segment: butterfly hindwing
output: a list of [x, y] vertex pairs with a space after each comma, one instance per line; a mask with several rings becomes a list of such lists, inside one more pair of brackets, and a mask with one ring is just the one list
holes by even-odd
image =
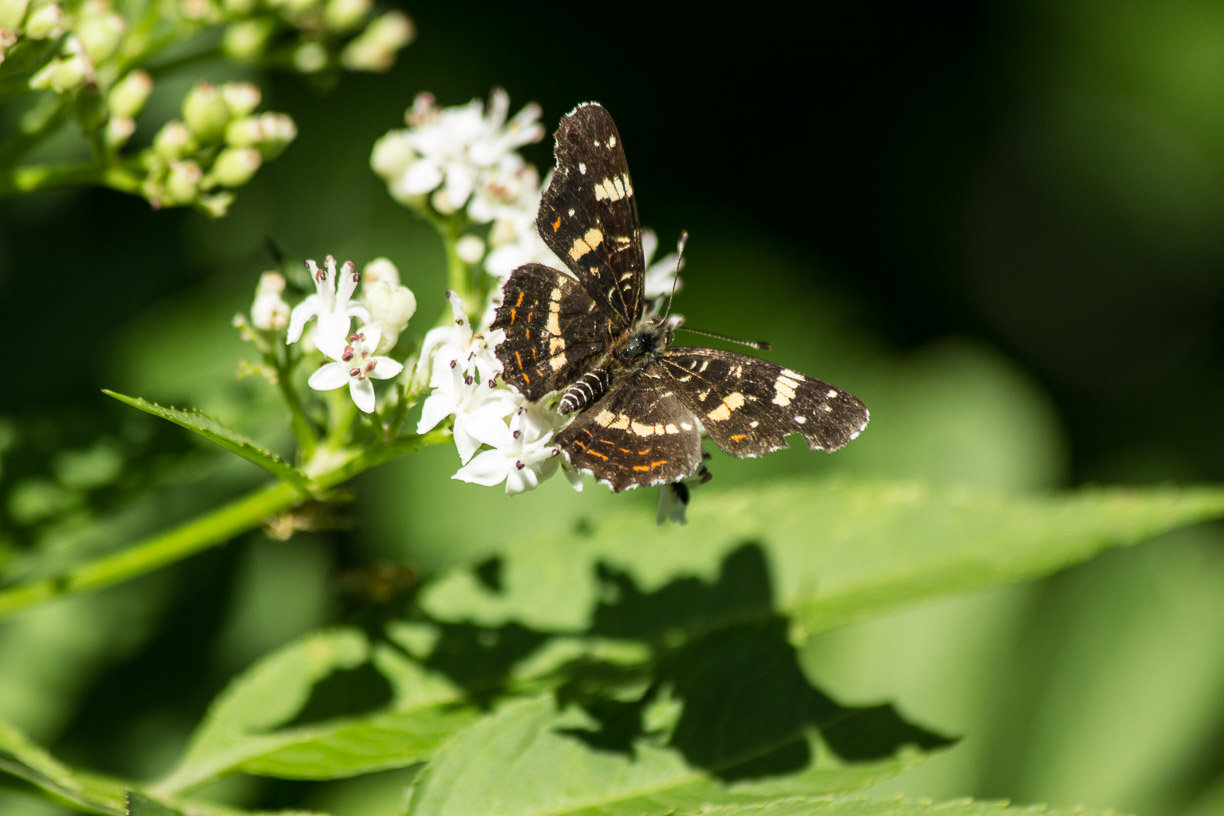
[[532, 263], [516, 268], [503, 288], [503, 303], [498, 309], [490, 329], [504, 329], [506, 339], [496, 347], [496, 355], [503, 365], [503, 378], [530, 400], [538, 400], [553, 391], [565, 387], [582, 375], [592, 359], [601, 353], [612, 339], [610, 323], [584, 289], [573, 277], [538, 263]]
[[594, 300], [622, 330], [630, 327], [641, 317], [644, 268], [640, 222], [623, 146], [611, 115], [600, 105], [589, 104], [578, 107], [562, 120], [556, 134], [556, 172], [543, 194], [535, 224], [546, 245], [570, 268]]
[[699, 430], [691, 412], [678, 397], [666, 378], [652, 375], [653, 366], [630, 373], [615, 383], [602, 399], [588, 407], [557, 435], [556, 439], [573, 467], [592, 474], [618, 492], [627, 488], [676, 482], [690, 475], [700, 466], [702, 458]]
[[867, 425], [868, 413], [864, 405], [850, 393], [813, 378], [769, 362], [723, 350], [681, 347], [665, 349], [659, 366], [674, 383], [674, 389], [683, 402], [700, 419], [710, 437], [726, 452], [738, 457], [756, 457], [787, 446], [784, 436], [799, 432], [810, 448], [833, 452], [855, 438]]

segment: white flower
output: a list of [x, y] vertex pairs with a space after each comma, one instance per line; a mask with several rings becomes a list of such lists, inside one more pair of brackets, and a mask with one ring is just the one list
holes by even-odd
[[483, 334], [474, 333], [463, 308], [462, 300], [452, 291], [447, 291], [446, 296], [452, 307], [453, 324], [430, 330], [425, 336], [421, 351], [421, 366], [431, 366], [429, 381], [431, 386], [438, 387], [443, 368], [458, 368], [463, 375], [471, 375], [477, 380], [492, 385], [503, 367], [495, 355], [493, 348], [504, 339], [504, 331], [500, 330]]
[[[691, 498], [691, 491], [709, 481], [711, 477], [710, 472], [703, 463], [693, 474], [678, 482], [662, 485], [659, 489], [659, 496], [656, 514], [656, 523], [662, 526], [667, 520], [680, 524], [686, 524], [686, 510]], [[709, 458], [707, 454], [703, 454], [703, 460]]]
[[667, 297], [672, 294], [674, 281], [674, 291], [678, 293], [683, 286], [678, 277], [678, 271], [684, 267], [679, 251], [668, 254], [652, 263], [652, 258], [657, 250], [659, 243], [655, 231], [645, 227], [642, 231], [642, 240], [644, 259], [646, 266], [644, 289], [644, 297], [651, 300], [661, 297]]
[[307, 260], [307, 266], [316, 285], [316, 294], [309, 296], [291, 311], [286, 343], [291, 345], [300, 339], [306, 323], [313, 317], [318, 318], [314, 344], [322, 350], [326, 344], [334, 348], [342, 346], [347, 335], [352, 317], [358, 317], [364, 322], [370, 322], [369, 313], [364, 305], [350, 301], [360, 277], [351, 261], [346, 261], [338, 275], [335, 258], [329, 255], [326, 259], [325, 270], [319, 269], [313, 260]]
[[506, 153], [494, 167], [481, 174], [480, 182], [474, 191], [468, 212], [472, 219], [481, 223], [487, 223], [502, 218], [512, 218], [521, 213], [527, 213], [534, 221], [541, 195], [539, 173], [535, 166], [526, 162], [516, 153]]
[[403, 203], [413, 204], [426, 194], [432, 193], [431, 203], [439, 212], [450, 213], [463, 208], [486, 177], [492, 175], [519, 146], [542, 139], [544, 128], [538, 121], [539, 105], [529, 104], [507, 122], [508, 96], [503, 89], [494, 89], [486, 111], [478, 99], [463, 106], [439, 108], [432, 96], [420, 93], [406, 115], [409, 129], [390, 132], [377, 141], [371, 157], [372, 168], [387, 181], [392, 196]]
[[285, 329], [290, 320], [290, 308], [281, 296], [285, 286], [285, 278], [279, 272], [264, 272], [261, 276], [251, 308], [251, 325], [258, 329], [268, 331], [279, 331]]
[[519, 409], [511, 419], [509, 424], [510, 438], [502, 444], [480, 453], [451, 477], [466, 482], [489, 486], [505, 482], [506, 494], [520, 493], [532, 489], [555, 472], [559, 463], [559, 449], [550, 443], [555, 429], [545, 410], [535, 405], [528, 405]]
[[370, 379], [389, 379], [398, 375], [403, 369], [402, 364], [390, 358], [373, 354], [380, 339], [377, 327], [367, 327], [348, 338], [348, 342], [337, 345], [329, 337], [316, 332], [316, 342], [322, 352], [335, 362], [326, 363], [313, 373], [307, 382], [310, 387], [320, 391], [332, 390], [348, 384], [352, 399], [359, 409], [368, 414], [375, 409], [375, 393]]
[[453, 434], [461, 462], [467, 463], [482, 444], [499, 447], [510, 442], [511, 433], [504, 420], [519, 407], [519, 398], [507, 389], [494, 387], [488, 383], [476, 380], [472, 375], [463, 373], [457, 364], [452, 367], [444, 365], [436, 367], [433, 382], [434, 388], [423, 404], [417, 432], [424, 433], [440, 424], [446, 417], [454, 415]]

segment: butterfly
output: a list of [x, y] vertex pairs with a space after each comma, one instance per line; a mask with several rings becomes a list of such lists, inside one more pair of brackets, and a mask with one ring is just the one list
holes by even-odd
[[868, 423], [868, 409], [850, 393], [782, 366], [738, 353], [702, 347], [672, 347], [673, 327], [666, 317], [649, 315], [643, 293], [645, 266], [636, 199], [622, 142], [611, 115], [601, 105], [582, 104], [563, 118], [556, 133], [556, 171], [541, 198], [535, 225], [546, 246], [568, 266], [568, 273], [536, 262], [520, 266], [509, 275], [491, 328], [505, 330], [505, 338], [495, 349], [506, 381], [533, 403], [562, 390], [557, 411], [577, 415], [554, 438], [574, 469], [591, 474], [617, 492], [634, 487], [676, 483], [702, 469], [701, 430], [726, 452], [737, 457], [756, 457], [787, 446], [784, 436], [799, 432], [811, 449], [836, 450], [858, 436]]

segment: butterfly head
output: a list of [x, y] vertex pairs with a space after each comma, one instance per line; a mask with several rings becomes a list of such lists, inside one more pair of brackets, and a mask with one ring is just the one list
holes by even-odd
[[633, 331], [628, 334], [623, 344], [613, 352], [615, 359], [623, 365], [630, 366], [645, 364], [650, 361], [673, 341], [673, 324], [665, 317], [655, 317], [640, 321]]

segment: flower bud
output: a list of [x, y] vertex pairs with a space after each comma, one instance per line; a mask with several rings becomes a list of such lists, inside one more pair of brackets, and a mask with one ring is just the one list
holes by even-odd
[[393, 262], [384, 257], [379, 257], [366, 264], [362, 271], [362, 280], [364, 285], [368, 287], [378, 283], [387, 283], [394, 287], [400, 285], [400, 279], [398, 271]]
[[293, 53], [293, 65], [299, 71], [306, 74], [317, 73], [327, 67], [328, 55], [325, 46], [316, 42], [307, 42], [298, 46]]
[[111, 116], [107, 121], [105, 129], [105, 141], [108, 147], [115, 149], [120, 147], [126, 143], [134, 133], [136, 125], [135, 120], [129, 117], [121, 116]]
[[153, 138], [153, 148], [157, 155], [167, 160], [175, 160], [192, 151], [195, 147], [195, 141], [189, 129], [181, 122], [177, 120], [171, 120], [164, 125]]
[[388, 12], [373, 20], [367, 28], [344, 48], [341, 58], [342, 64], [350, 70], [385, 71], [391, 67], [398, 52], [415, 38], [415, 31], [410, 17], [402, 12], [397, 10]]
[[265, 158], [269, 159], [277, 157], [296, 137], [297, 133], [296, 126], [292, 118], [283, 113], [267, 112], [259, 116], [259, 123], [264, 137], [258, 146]]
[[24, 20], [29, 0], [0, 0], [0, 28], [6, 28], [13, 32], [19, 28]]
[[475, 265], [484, 257], [485, 249], [485, 242], [477, 236], [473, 235], [464, 235], [456, 242], [456, 254], [461, 260], [470, 265]]
[[261, 154], [257, 149], [249, 147], [226, 147], [218, 156], [212, 168], [211, 180], [225, 187], [238, 187], [247, 183], [259, 167], [262, 161]]
[[284, 276], [277, 272], [264, 272], [261, 276], [251, 308], [251, 323], [255, 328], [266, 331], [282, 331], [288, 326], [291, 311], [281, 294], [286, 286]]
[[43, 40], [60, 36], [65, 31], [65, 17], [59, 5], [54, 3], [50, 3], [38, 7], [32, 10], [25, 24], [25, 35], [34, 40]]
[[112, 10], [109, 4], [103, 0], [87, 0], [80, 10], [74, 31], [82, 43], [86, 53], [95, 64], [103, 62], [115, 53], [127, 28], [126, 21]]
[[226, 215], [234, 199], [233, 193], [227, 190], [207, 195], [203, 195], [195, 202], [196, 207], [212, 218], [218, 218]]
[[16, 33], [9, 28], [0, 26], [0, 64], [2, 64], [5, 58], [5, 51], [16, 43], [18, 39]]
[[275, 31], [275, 23], [268, 19], [251, 19], [234, 22], [227, 26], [222, 38], [222, 50], [237, 60], [254, 60], [263, 54]]
[[373, 6], [372, 0], [327, 0], [323, 12], [324, 26], [330, 31], [341, 33], [355, 29], [367, 15]]
[[113, 116], [132, 118], [138, 115], [143, 109], [153, 89], [152, 77], [145, 70], [134, 70], [124, 76], [113, 85], [107, 97], [108, 107]]
[[187, 93], [182, 106], [183, 120], [188, 128], [199, 141], [206, 143], [219, 141], [230, 118], [229, 108], [217, 87], [211, 83], [199, 82]]
[[279, 154], [296, 136], [296, 126], [291, 118], [284, 114], [269, 112], [255, 116], [242, 117], [231, 121], [226, 130], [225, 140], [228, 145], [241, 147], [252, 146], [259, 148], [265, 157], [272, 158]]
[[249, 115], [257, 108], [261, 100], [261, 93], [259, 88], [251, 82], [226, 82], [221, 87], [221, 93], [229, 109], [231, 116], [236, 117]]
[[93, 65], [86, 55], [79, 41], [74, 36], [68, 36], [64, 46], [64, 54], [53, 59], [29, 79], [29, 87], [36, 89], [52, 89], [61, 94], [79, 88], [93, 78]]
[[370, 312], [372, 325], [376, 325], [383, 330], [376, 351], [380, 353], [390, 350], [396, 344], [399, 335], [407, 325], [416, 309], [416, 299], [411, 290], [402, 285], [394, 286], [385, 281], [366, 287], [364, 299]]
[[168, 206], [181, 205], [193, 202], [199, 194], [199, 186], [203, 176], [202, 170], [196, 161], [173, 161], [169, 166], [169, 171], [163, 185], [162, 203]]

